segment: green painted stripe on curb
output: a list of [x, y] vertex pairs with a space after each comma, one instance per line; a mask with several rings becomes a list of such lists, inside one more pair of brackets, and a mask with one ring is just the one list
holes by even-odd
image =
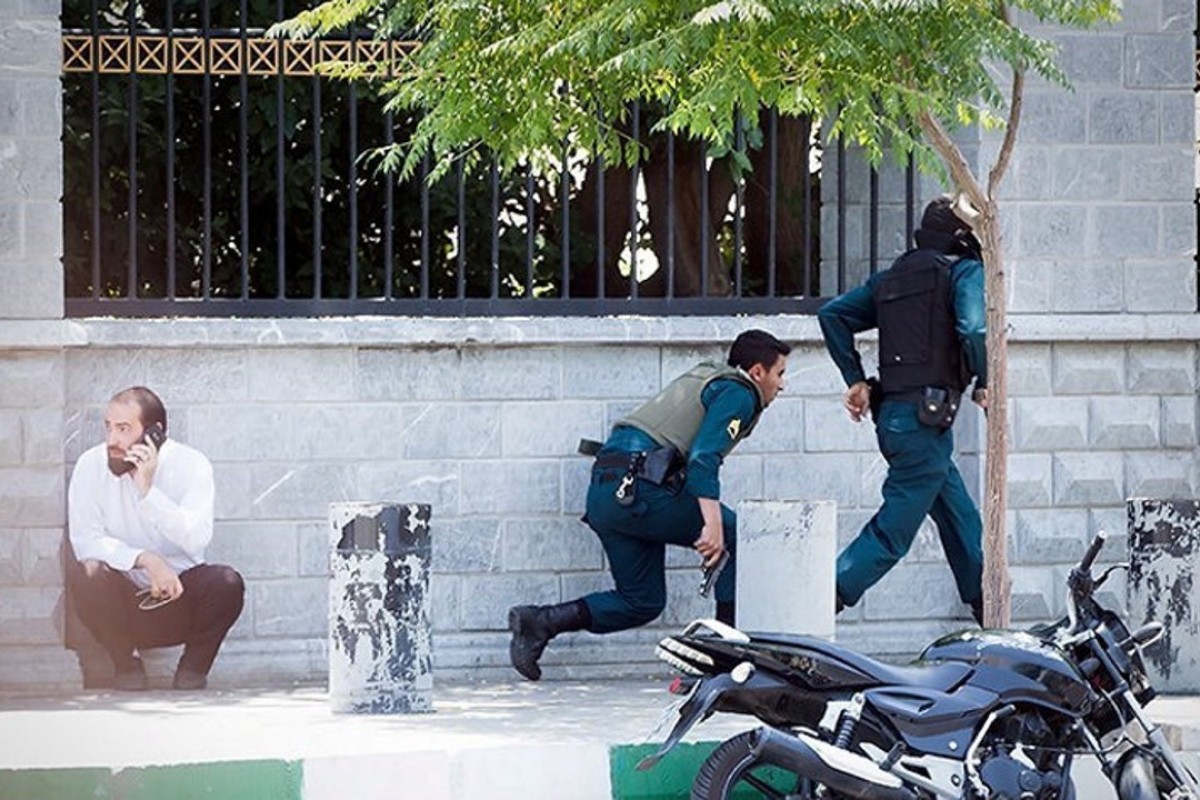
[[[692, 785], [703, 763], [720, 743], [714, 741], [689, 744], [679, 744], [654, 767], [646, 772], [636, 772], [636, 765], [642, 758], [655, 752], [659, 745], [615, 746], [610, 751], [610, 778], [613, 800], [689, 800]], [[754, 775], [784, 792], [793, 791], [797, 779], [794, 774], [774, 767], [756, 769]], [[763, 795], [740, 783], [731, 796], [736, 800], [751, 800]]]
[[719, 743], [715, 742], [680, 743], [654, 767], [646, 772], [638, 772], [635, 767], [644, 757], [653, 754], [660, 746], [656, 744], [616, 746], [610, 749], [610, 777], [613, 800], [685, 800], [689, 799], [692, 783], [701, 765]]
[[301, 761], [238, 761], [127, 768], [116, 771], [98, 768], [0, 770], [0, 800], [150, 800], [211, 800], [223, 798], [246, 798], [250, 800], [301, 800], [303, 769]]
[[72, 769], [42, 769], [0, 770], [0, 800], [73, 800], [77, 798], [89, 800], [111, 800], [114, 796], [112, 788], [112, 772], [107, 769], [94, 769], [76, 768]]

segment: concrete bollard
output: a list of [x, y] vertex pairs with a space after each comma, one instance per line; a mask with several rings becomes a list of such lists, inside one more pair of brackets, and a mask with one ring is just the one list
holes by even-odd
[[1189, 693], [1200, 691], [1200, 597], [1195, 588], [1200, 579], [1200, 501], [1141, 498], [1127, 500], [1130, 567], [1129, 582], [1129, 624], [1135, 628], [1153, 619], [1165, 625], [1164, 638], [1144, 651], [1146, 665], [1154, 686], [1162, 692]]
[[803, 634], [829, 639], [834, 637], [835, 566], [837, 537], [836, 504], [832, 501], [741, 501], [737, 507], [737, 627], [741, 630]]
[[430, 506], [351, 502], [331, 504], [329, 513], [331, 542], [329, 692], [332, 709], [337, 712], [370, 713], [406, 713], [432, 711], [432, 670], [429, 595], [430, 557]]

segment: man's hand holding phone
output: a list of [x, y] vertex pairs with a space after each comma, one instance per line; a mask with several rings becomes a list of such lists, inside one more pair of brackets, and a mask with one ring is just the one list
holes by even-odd
[[165, 434], [161, 426], [157, 423], [153, 423], [146, 428], [141, 440], [129, 446], [124, 459], [134, 466], [132, 477], [142, 497], [148, 493], [152, 485], [154, 475], [158, 465], [158, 450], [165, 438]]

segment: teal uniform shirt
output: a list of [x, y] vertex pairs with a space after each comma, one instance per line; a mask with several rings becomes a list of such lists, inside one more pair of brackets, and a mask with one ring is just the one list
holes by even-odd
[[[875, 307], [872, 297], [874, 288], [883, 273], [876, 273], [863, 285], [832, 300], [819, 310], [818, 318], [828, 351], [848, 386], [866, 379], [860, 357], [854, 346], [854, 334], [877, 327]], [[974, 259], [962, 258], [951, 267], [956, 329], [968, 369], [976, 378], [976, 388], [987, 388], [986, 338], [986, 310], [984, 296], [984, 268], [982, 262]]]

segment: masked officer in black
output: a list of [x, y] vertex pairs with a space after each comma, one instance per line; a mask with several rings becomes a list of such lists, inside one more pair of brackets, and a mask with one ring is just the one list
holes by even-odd
[[584, 629], [601, 634], [637, 627], [658, 618], [666, 604], [665, 544], [695, 548], [709, 567], [716, 564], [727, 550], [730, 556], [714, 587], [719, 620], [733, 625], [735, 588], [732, 556], [736, 534], [736, 515], [719, 501], [719, 469], [725, 456], [753, 430], [762, 412], [782, 389], [789, 346], [764, 331], [752, 330], [741, 333], [732, 345], [726, 366], [705, 361], [673, 381], [659, 394], [618, 422], [595, 458], [584, 519], [600, 538], [609, 562], [616, 588], [553, 606], [517, 606], [509, 609], [510, 657], [515, 670], [531, 681], [541, 677], [538, 661], [548, 642], [559, 633]]
[[[860, 421], [870, 407], [881, 453], [888, 463], [888, 473], [882, 488], [883, 505], [837, 559], [837, 609], [851, 606], [907, 553], [926, 514], [934, 520], [963, 602], [970, 605], [977, 621], [982, 620], [982, 522], [952, 457], [953, 443], [951, 428], [963, 392], [975, 378], [974, 401], [987, 408], [985, 334], [984, 274], [980, 248], [969, 221], [974, 216], [964, 201], [942, 196], [927, 205], [914, 236], [916, 247], [900, 256], [889, 269], [872, 276], [865, 285], [829, 301], [818, 315], [826, 346], [848, 386], [843, 402], [853, 421]], [[879, 328], [879, 381], [868, 382], [853, 340], [856, 332]]]

